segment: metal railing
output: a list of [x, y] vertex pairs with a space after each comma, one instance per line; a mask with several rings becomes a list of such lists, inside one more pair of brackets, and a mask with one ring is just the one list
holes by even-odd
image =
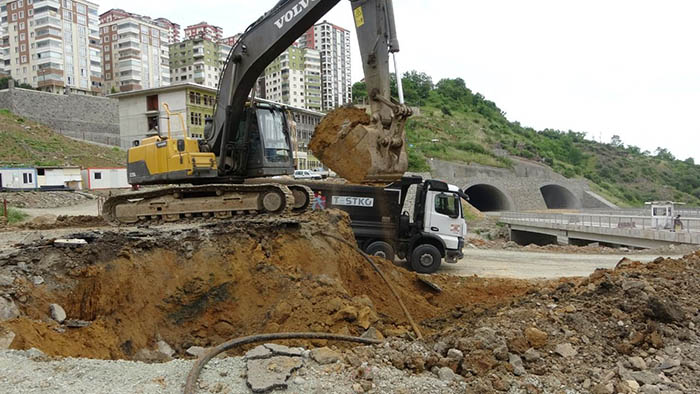
[[681, 217], [680, 221], [681, 227], [676, 228], [674, 219], [670, 217], [666, 218], [653, 218], [649, 216], [629, 215], [619, 214], [615, 215], [605, 214], [595, 214], [583, 213], [579, 214], [559, 213], [532, 213], [502, 212], [500, 215], [500, 220], [507, 223], [511, 222], [528, 223], [543, 223], [573, 226], [580, 226], [594, 228], [606, 228], [621, 229], [666, 231], [687, 232], [700, 232], [700, 218], [696, 217]]
[[[651, 213], [651, 208], [648, 207], [644, 208], [622, 208], [614, 210], [608, 209], [586, 209], [586, 213], [609, 215], [620, 215], [643, 216], [647, 216]], [[700, 208], [694, 207], [684, 207], [682, 208], [675, 208], [674, 213], [679, 214], [683, 217], [691, 217], [700, 218]]]

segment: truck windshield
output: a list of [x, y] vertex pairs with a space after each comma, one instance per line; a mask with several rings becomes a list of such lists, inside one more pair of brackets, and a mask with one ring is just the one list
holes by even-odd
[[452, 218], [458, 218], [460, 215], [459, 203], [460, 203], [459, 197], [453, 194], [442, 193], [435, 196], [435, 212], [441, 214], [446, 215]]
[[288, 146], [283, 124], [284, 119], [281, 112], [265, 109], [261, 109], [257, 111], [260, 134], [262, 137], [266, 160], [270, 162], [283, 162], [290, 159], [290, 147]]

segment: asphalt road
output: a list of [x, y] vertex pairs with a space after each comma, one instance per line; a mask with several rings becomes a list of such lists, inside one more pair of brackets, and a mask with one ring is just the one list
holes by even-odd
[[[598, 268], [614, 268], [622, 258], [627, 257], [634, 261], [649, 262], [655, 260], [659, 255], [601, 255], [579, 254], [544, 253], [503, 250], [481, 249], [472, 249], [468, 248], [464, 250], [465, 257], [456, 264], [443, 264], [439, 273], [460, 276], [501, 277], [525, 279], [588, 276]], [[683, 256], [675, 255], [666, 255], [662, 257], [678, 258]]]

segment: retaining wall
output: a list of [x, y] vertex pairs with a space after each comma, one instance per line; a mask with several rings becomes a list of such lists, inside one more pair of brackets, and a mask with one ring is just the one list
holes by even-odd
[[74, 138], [114, 146], [120, 146], [120, 137], [118, 101], [110, 98], [80, 95], [64, 95], [17, 88], [11, 88], [0, 91], [0, 108], [8, 109], [15, 114], [46, 125], [59, 133]]

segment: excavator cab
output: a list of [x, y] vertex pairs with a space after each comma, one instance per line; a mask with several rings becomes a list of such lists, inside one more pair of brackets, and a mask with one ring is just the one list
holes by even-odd
[[245, 169], [241, 168], [239, 172], [244, 172], [245, 178], [258, 177], [264, 177], [284, 175], [291, 175], [294, 169], [293, 160], [293, 153], [286, 115], [286, 111], [281, 106], [268, 103], [256, 102], [247, 106], [238, 128], [236, 139], [247, 141], [244, 145], [247, 149]]

